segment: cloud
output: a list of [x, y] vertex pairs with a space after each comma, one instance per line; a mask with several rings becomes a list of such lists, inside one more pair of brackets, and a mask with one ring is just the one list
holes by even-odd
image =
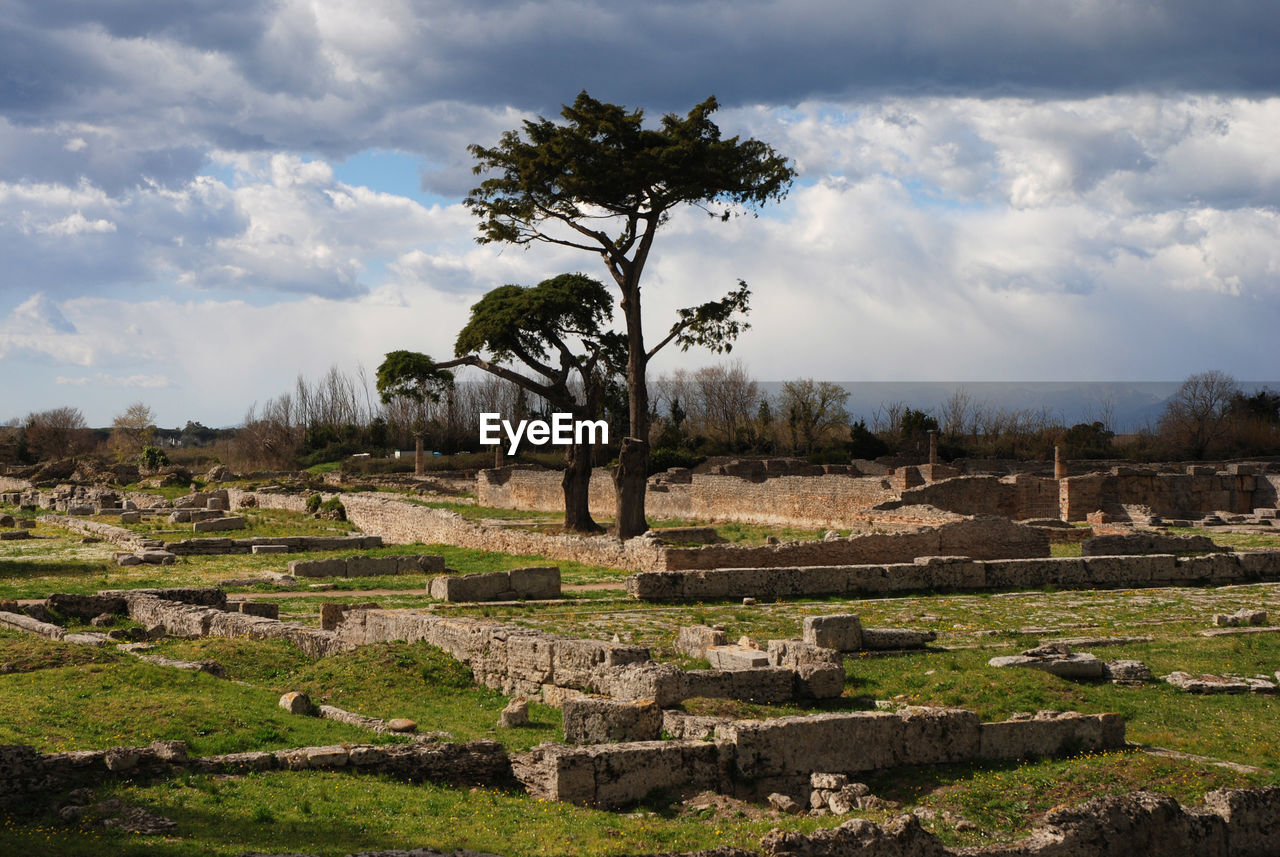
[[123, 387], [149, 389], [162, 389], [174, 386], [174, 382], [162, 374], [117, 376], [104, 373], [95, 373], [91, 376], [72, 377], [62, 376], [56, 376], [55, 383], [60, 385], [82, 387], [89, 385], [111, 387]]

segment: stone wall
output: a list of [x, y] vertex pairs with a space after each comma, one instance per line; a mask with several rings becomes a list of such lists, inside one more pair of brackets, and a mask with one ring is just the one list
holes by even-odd
[[162, 626], [166, 634], [179, 637], [196, 638], [207, 636], [255, 639], [284, 639], [293, 643], [306, 654], [315, 657], [326, 655], [333, 646], [333, 632], [318, 630], [304, 626], [239, 612], [229, 612], [218, 607], [187, 604], [152, 595], [131, 592], [124, 593], [129, 617], [149, 627]]
[[[607, 536], [548, 535], [511, 528], [488, 527], [465, 519], [454, 511], [432, 508], [380, 493], [353, 493], [340, 495], [349, 520], [364, 532], [377, 533], [389, 544], [438, 543], [517, 554], [540, 555], [552, 558], [620, 568], [639, 569], [656, 567], [663, 548], [647, 540], [631, 540], [625, 543]], [[232, 502], [242, 506], [246, 501], [267, 508], [290, 508], [305, 502], [296, 496], [245, 492], [231, 489]]]
[[691, 571], [640, 572], [627, 579], [628, 594], [643, 600], [711, 600], [750, 597], [765, 599], [840, 595], [862, 597], [887, 595], [895, 592], [937, 590], [1033, 589], [1051, 586], [1068, 589], [1197, 585], [1215, 585], [1266, 580], [1280, 580], [1280, 550], [1184, 557], [1171, 555], [1079, 557], [975, 561], [962, 557], [926, 557], [912, 563], [895, 564], [774, 568], [726, 568]]
[[[1170, 518], [1196, 517], [1216, 511], [1244, 514], [1261, 507], [1274, 507], [1274, 477], [1258, 479], [1252, 466], [1231, 464], [1220, 472], [1208, 467], [1192, 466], [1184, 474], [1148, 472], [1126, 467], [1114, 467], [1110, 473], [1070, 477], [1062, 481], [1059, 516], [1064, 520], [1083, 521], [1090, 512], [1103, 510], [1118, 520], [1129, 520], [1132, 514], [1127, 507], [1148, 508], [1152, 514]], [[1264, 490], [1255, 498], [1260, 481]]]
[[252, 553], [254, 546], [270, 545], [285, 546], [289, 552], [350, 550], [366, 550], [382, 546], [382, 538], [377, 535], [355, 535], [326, 537], [304, 536], [276, 537], [263, 536], [244, 538], [193, 538], [164, 544], [164, 549], [177, 555], [219, 555]]
[[144, 747], [115, 747], [107, 750], [41, 753], [28, 746], [0, 745], [0, 805], [29, 801], [33, 793], [91, 786], [120, 777], [154, 779], [190, 773], [241, 775], [259, 771], [316, 769], [390, 775], [403, 780], [443, 782], [461, 787], [487, 786], [504, 787], [512, 783], [510, 760], [500, 743], [482, 740], [466, 744], [424, 743], [379, 746], [367, 745], [338, 745], [188, 758], [184, 741], [158, 741]]
[[[847, 526], [850, 521], [861, 519], [872, 506], [899, 496], [883, 478], [836, 474], [770, 476], [765, 470], [757, 479], [729, 475], [691, 474], [689, 482], [670, 482], [656, 477], [650, 481], [646, 497], [646, 514], [656, 518], [693, 518], [712, 521], [739, 521], [762, 524], [812, 527]], [[560, 472], [513, 467], [480, 471], [476, 483], [476, 501], [484, 506], [554, 512], [564, 511]], [[592, 473], [589, 498], [592, 514], [611, 517], [615, 514], [615, 495], [611, 476], [601, 468]]]
[[503, 571], [465, 575], [439, 576], [429, 580], [428, 590], [431, 597], [450, 602], [479, 601], [540, 600], [560, 598], [561, 592], [560, 573], [558, 567], [530, 567]]
[[382, 557], [357, 556], [315, 560], [295, 560], [288, 563], [288, 573], [296, 577], [362, 577], [384, 575], [436, 573], [445, 571], [444, 557], [434, 555], [395, 555]]
[[846, 538], [762, 546], [706, 545], [690, 548], [670, 548], [663, 553], [654, 570], [682, 570], [753, 567], [759, 568], [908, 562], [923, 556], [965, 556], [981, 559], [1048, 557], [1050, 552], [1048, 535], [1041, 529], [1014, 524], [1005, 518], [987, 517], [950, 522], [937, 526], [892, 533], [857, 535]]
[[974, 712], [954, 709], [908, 708], [898, 712], [855, 712], [724, 722], [714, 727], [714, 740], [647, 741], [580, 747], [546, 744], [512, 760], [514, 773], [534, 796], [604, 807], [617, 807], [642, 799], [654, 789], [709, 789], [758, 799], [771, 792], [805, 793], [814, 772], [860, 774], [899, 766], [1011, 759], [1120, 748], [1125, 745], [1124, 721], [1116, 714], [1085, 715], [1068, 713], [1034, 719], [982, 723]]
[[773, 831], [761, 840], [764, 853], [770, 857], [960, 857], [965, 854], [986, 857], [1125, 857], [1129, 855], [1158, 855], [1162, 857], [1269, 857], [1280, 853], [1280, 788], [1224, 789], [1206, 793], [1203, 808], [1185, 808], [1172, 798], [1147, 792], [1096, 798], [1082, 805], [1052, 810], [1028, 838], [1009, 844], [951, 850], [923, 828], [915, 815], [900, 815], [881, 826], [865, 819], [853, 819], [840, 826], [808, 834]]

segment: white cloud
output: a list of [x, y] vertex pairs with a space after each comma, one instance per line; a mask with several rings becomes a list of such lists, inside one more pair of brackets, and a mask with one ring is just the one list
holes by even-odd
[[70, 377], [58, 375], [55, 379], [55, 384], [80, 387], [89, 386], [123, 387], [149, 389], [162, 389], [174, 386], [174, 382], [164, 375], [156, 374], [147, 375], [139, 374], [124, 376], [111, 375], [99, 372], [90, 376]]

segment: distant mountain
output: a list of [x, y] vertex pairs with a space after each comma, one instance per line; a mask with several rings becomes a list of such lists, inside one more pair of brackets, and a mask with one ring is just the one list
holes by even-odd
[[[973, 405], [1004, 411], [1046, 411], [1052, 419], [1068, 426], [1098, 420], [1109, 422], [1113, 430], [1122, 433], [1135, 431], [1159, 418], [1167, 401], [1180, 386], [1179, 382], [836, 382], [850, 393], [847, 409], [853, 419], [863, 419], [872, 425], [876, 415], [895, 403], [937, 415], [941, 406], [959, 392], [966, 393]], [[1249, 394], [1263, 387], [1280, 391], [1280, 382], [1242, 382], [1240, 387]], [[782, 388], [782, 382], [761, 382], [760, 386], [775, 401]]]

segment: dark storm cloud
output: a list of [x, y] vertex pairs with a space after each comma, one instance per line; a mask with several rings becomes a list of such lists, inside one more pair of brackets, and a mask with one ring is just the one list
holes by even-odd
[[[152, 117], [181, 104], [185, 129], [202, 128], [222, 146], [306, 148], [337, 156], [361, 149], [400, 112], [441, 100], [549, 112], [584, 87], [601, 98], [677, 110], [713, 92], [725, 103], [794, 103], [813, 98], [867, 98], [890, 94], [1003, 94], [1078, 97], [1119, 90], [1190, 91], [1260, 94], [1280, 91], [1280, 9], [1270, 0], [1227, 0], [1215, 4], [1132, 0], [1110, 2], [973, 0], [761, 2], [537, 3], [416, 2], [299, 4], [253, 0], [170, 3], [73, 0], [0, 1], [0, 106], [15, 124]], [[162, 129], [153, 129], [157, 148], [165, 144]]]

